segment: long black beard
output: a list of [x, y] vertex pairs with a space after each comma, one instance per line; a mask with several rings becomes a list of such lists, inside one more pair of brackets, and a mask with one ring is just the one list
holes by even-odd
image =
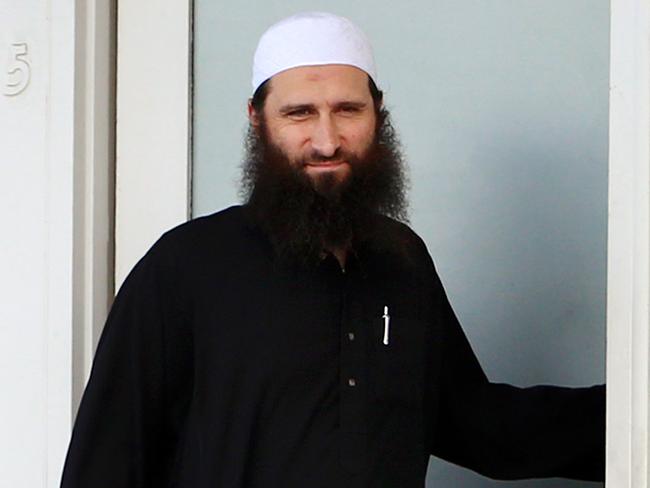
[[[382, 246], [390, 245], [389, 238], [376, 231], [379, 214], [404, 222], [408, 222], [407, 183], [400, 144], [386, 109], [382, 109], [378, 114], [377, 130], [371, 146], [363, 157], [345, 154], [351, 170], [346, 180], [339, 183], [333, 175], [323, 175], [317, 180], [311, 180], [300, 165], [292, 164], [281, 150], [269, 140], [263, 119], [257, 129], [249, 125], [245, 148], [246, 152], [240, 192], [258, 223], [268, 235], [280, 259], [307, 266], [315, 264], [320, 260], [324, 249], [353, 248], [359, 243], [373, 239]], [[330, 159], [337, 160], [342, 155], [337, 153]]]

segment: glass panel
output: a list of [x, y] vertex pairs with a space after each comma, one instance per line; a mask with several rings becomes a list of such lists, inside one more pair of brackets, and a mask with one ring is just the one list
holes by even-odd
[[[411, 224], [428, 244], [453, 305], [487, 374], [494, 381], [526, 385], [541, 383], [581, 385], [604, 382], [608, 124], [609, 3], [605, 0], [478, 1], [474, 0], [408, 1], [398, 5], [392, 1], [264, 1], [214, 2], [195, 0], [195, 64], [193, 216], [207, 214], [238, 202], [237, 187], [245, 128], [252, 56], [259, 36], [273, 21], [302, 10], [326, 10], [347, 16], [361, 26], [372, 40], [385, 99], [403, 143], [411, 171]], [[595, 484], [556, 480], [497, 483], [432, 458], [426, 486], [587, 487]]]

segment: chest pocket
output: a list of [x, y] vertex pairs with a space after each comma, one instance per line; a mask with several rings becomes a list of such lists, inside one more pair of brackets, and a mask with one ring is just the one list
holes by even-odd
[[[371, 401], [381, 406], [393, 409], [404, 409], [405, 413], [413, 413], [414, 409], [422, 407], [426, 366], [425, 361], [425, 324], [420, 320], [398, 316], [391, 316], [389, 311], [388, 318], [381, 317], [375, 318], [371, 321], [371, 332], [369, 336], [369, 347], [371, 371]], [[386, 337], [388, 344], [383, 343]]]
[[378, 445], [384, 446], [384, 455], [393, 462], [405, 462], [417, 452], [424, 452], [425, 391], [426, 363], [425, 324], [421, 321], [396, 315], [390, 317], [387, 346], [383, 342], [385, 327], [384, 318], [375, 318], [371, 323], [371, 332], [369, 336], [370, 378], [369, 402], [371, 423], [371, 429]]

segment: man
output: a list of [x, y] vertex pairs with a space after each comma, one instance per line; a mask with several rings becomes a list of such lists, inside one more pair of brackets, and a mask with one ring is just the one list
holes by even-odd
[[424, 244], [406, 225], [403, 169], [399, 147], [379, 90], [369, 43], [355, 25], [331, 14], [309, 13], [291, 17], [271, 27], [260, 40], [254, 62], [250, 122], [243, 186], [248, 203], [182, 225], [165, 234], [133, 269], [116, 298], [99, 345], [90, 380], [77, 418], [62, 480], [63, 488], [90, 487], [422, 487], [431, 453], [498, 479], [558, 476], [583, 479], [604, 478], [604, 387], [573, 389], [545, 386], [523, 389], [488, 382], [453, 313]]

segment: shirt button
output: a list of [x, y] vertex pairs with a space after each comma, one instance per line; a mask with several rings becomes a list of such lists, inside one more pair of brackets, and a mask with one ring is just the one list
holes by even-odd
[[356, 386], [356, 380], [353, 378], [349, 378], [348, 381], [349, 386], [353, 387]]
[[350, 332], [348, 333], [348, 337], [350, 341], [354, 341], [355, 337], [354, 333]]

